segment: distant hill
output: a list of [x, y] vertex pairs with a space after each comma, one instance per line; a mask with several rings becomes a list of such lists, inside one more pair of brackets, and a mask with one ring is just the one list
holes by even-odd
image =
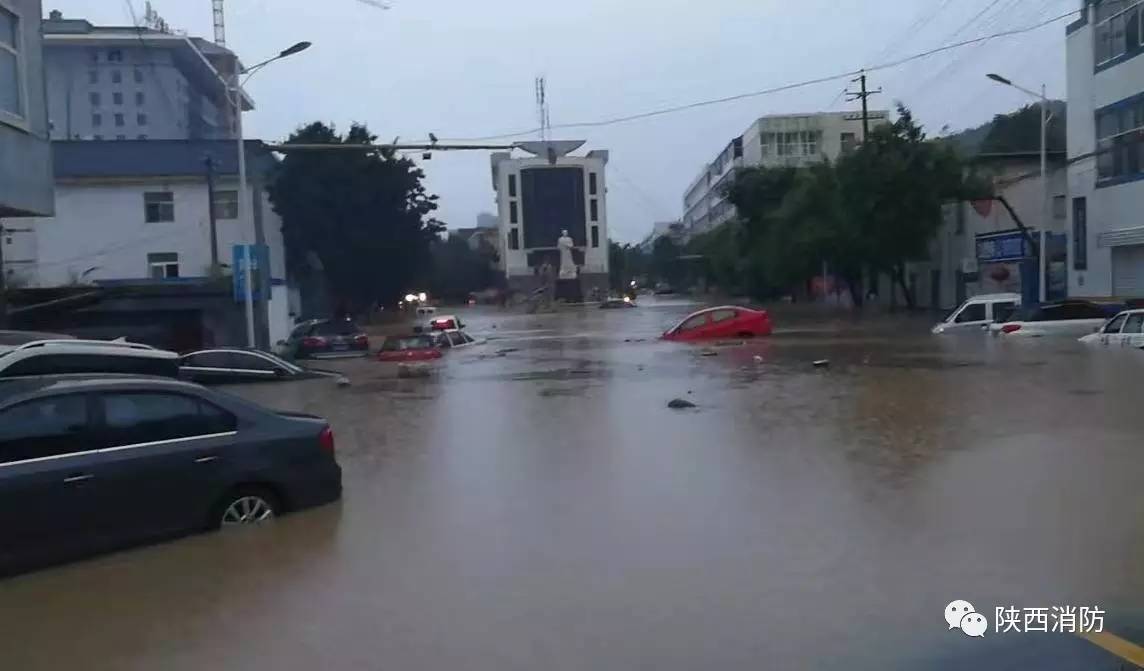
[[[1040, 150], [1040, 108], [1038, 104], [1032, 104], [1014, 112], [995, 116], [993, 120], [982, 125], [945, 136], [944, 139], [952, 143], [964, 157], [985, 153], [1036, 152]], [[1066, 151], [1067, 104], [1063, 101], [1051, 100], [1049, 106], [1053, 116], [1049, 125], [1049, 140], [1048, 147], [1050, 151]]]

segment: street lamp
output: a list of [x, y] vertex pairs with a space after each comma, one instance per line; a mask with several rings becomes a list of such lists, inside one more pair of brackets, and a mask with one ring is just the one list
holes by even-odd
[[1041, 133], [1040, 164], [1042, 187], [1042, 206], [1041, 237], [1039, 247], [1039, 302], [1045, 302], [1047, 295], [1047, 289], [1045, 239], [1045, 232], [1049, 227], [1050, 205], [1050, 190], [1048, 178], [1047, 159], [1048, 124], [1052, 116], [1049, 110], [1045, 84], [1043, 84], [1039, 93], [1016, 84], [1007, 78], [995, 73], [990, 73], [986, 76], [991, 80], [1018, 90], [1038, 100], [1041, 108]]
[[[239, 185], [237, 204], [240, 227], [244, 227], [247, 210], [248, 189], [242, 117], [243, 86], [253, 74], [266, 65], [308, 49], [312, 45], [307, 40], [293, 45], [276, 55], [240, 72], [236, 57], [231, 89], [230, 101], [234, 107], [237, 142]], [[250, 249], [247, 245], [244, 258], [245, 311], [248, 346], [253, 348], [257, 346], [255, 334], [253, 296]], [[267, 264], [260, 263], [258, 271], [261, 291], [259, 297], [260, 308], [265, 315], [264, 303], [267, 299], [269, 268], [263, 267]], [[260, 220], [253, 220], [255, 246], [260, 250], [265, 243], [265, 234]], [[245, 73], [245, 79], [239, 79]]]

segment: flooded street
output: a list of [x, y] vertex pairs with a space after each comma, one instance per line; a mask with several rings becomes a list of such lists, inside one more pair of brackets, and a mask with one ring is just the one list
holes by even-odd
[[[397, 380], [391, 368], [368, 359], [328, 364], [348, 373], [354, 385], [338, 389], [327, 379], [230, 389], [276, 408], [323, 414], [334, 426], [346, 490], [342, 503], [286, 517], [252, 533], [210, 534], [116, 554], [0, 581], [0, 669], [259, 669], [464, 669], [468, 671], [650, 669], [1118, 668], [1117, 660], [1085, 640], [1065, 634], [987, 632], [982, 640], [948, 630], [941, 611], [953, 599], [966, 599], [992, 618], [994, 607], [1101, 606], [1107, 630], [1144, 643], [1144, 509], [1141, 388], [1144, 351], [1086, 351], [1072, 340], [995, 341], [982, 334], [935, 338], [926, 319], [888, 317], [859, 321], [813, 313], [776, 313], [773, 338], [713, 349], [658, 341], [655, 336], [697, 306], [650, 299], [638, 309], [523, 315], [485, 309], [461, 313], [471, 333], [489, 342], [447, 354], [434, 378]], [[699, 406], [682, 412], [665, 407], [675, 397]]]

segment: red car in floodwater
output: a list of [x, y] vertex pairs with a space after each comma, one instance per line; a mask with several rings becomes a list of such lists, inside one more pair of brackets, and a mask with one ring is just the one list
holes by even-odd
[[377, 355], [378, 362], [408, 362], [425, 361], [442, 358], [442, 351], [435, 344], [433, 339], [429, 335], [416, 334], [412, 335], [387, 337]]
[[740, 338], [771, 335], [773, 330], [769, 314], [764, 310], [757, 310], [736, 306], [722, 306], [701, 310], [689, 315], [678, 324], [663, 334], [664, 339], [678, 341], [724, 338]]

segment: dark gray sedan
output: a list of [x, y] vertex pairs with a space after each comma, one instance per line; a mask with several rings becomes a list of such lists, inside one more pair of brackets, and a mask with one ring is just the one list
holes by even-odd
[[264, 522], [282, 513], [335, 501], [341, 495], [341, 470], [335, 459], [333, 435], [328, 423], [318, 417], [270, 411], [250, 402], [187, 382], [142, 376], [66, 375], [0, 381], [0, 571], [5, 573], [186, 532]]

